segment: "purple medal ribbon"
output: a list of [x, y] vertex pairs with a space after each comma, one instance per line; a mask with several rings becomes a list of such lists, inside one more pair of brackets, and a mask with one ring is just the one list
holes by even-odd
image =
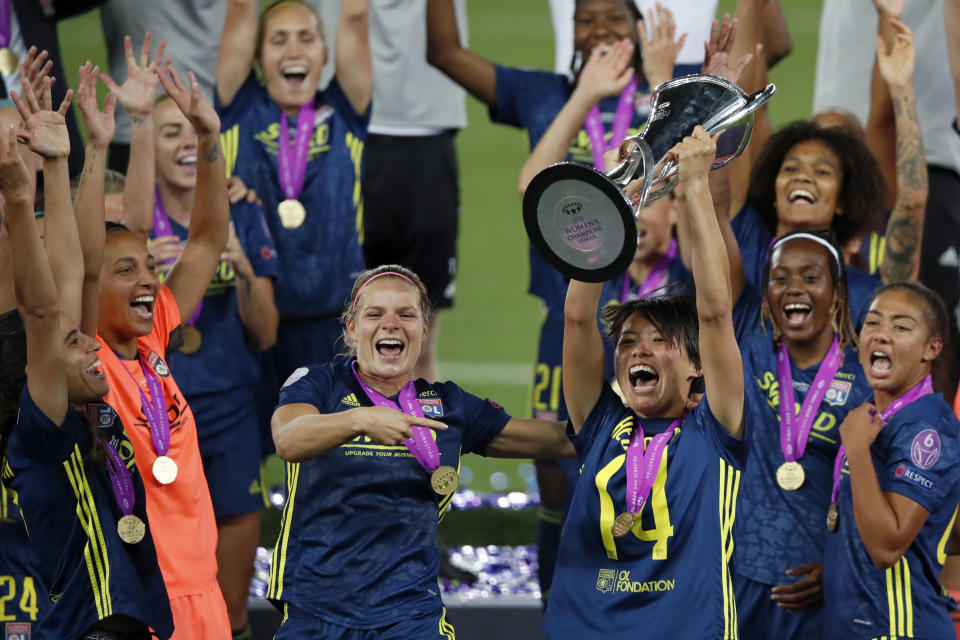
[[[670, 263], [676, 258], [678, 249], [676, 239], [671, 238], [667, 251], [653, 267], [641, 284], [636, 299], [641, 299], [647, 297], [650, 293], [663, 286], [663, 277], [669, 267]], [[631, 278], [629, 272], [625, 272], [623, 285], [620, 298], [620, 304], [627, 302], [629, 295]]]
[[843, 357], [836, 334], [831, 347], [820, 366], [801, 407], [799, 417], [795, 413], [793, 382], [789, 356], [785, 343], [782, 340], [777, 357], [777, 373], [780, 395], [779, 411], [780, 415], [780, 437], [782, 451], [787, 462], [794, 462], [803, 456], [805, 451], [816, 412], [820, 405], [832, 380], [839, 370]]
[[606, 143], [604, 130], [601, 119], [598, 105], [594, 105], [587, 114], [584, 124], [591, 146], [591, 150], [594, 161], [594, 167], [597, 171], [604, 172], [605, 166], [603, 156], [605, 152], [617, 147], [625, 136], [633, 117], [634, 108], [633, 104], [635, 97], [637, 86], [635, 75], [628, 83], [621, 93], [616, 110], [611, 132], [610, 144]]
[[[357, 370], [357, 362], [355, 359], [350, 365], [357, 381], [370, 400], [378, 406], [392, 409], [415, 417], [424, 418], [423, 412], [416, 399], [417, 393], [413, 380], [408, 381], [401, 390], [399, 396], [400, 406], [373, 389], [363, 381]], [[438, 447], [431, 434], [429, 428], [415, 425], [411, 427], [413, 437], [404, 439], [404, 444], [421, 466], [431, 472], [437, 469], [440, 464], [440, 456]]]
[[[896, 399], [881, 414], [881, 420], [885, 423], [906, 406], [923, 396], [933, 393], [932, 376], [928, 374], [923, 380]], [[839, 489], [845, 456], [845, 446], [841, 444], [834, 462], [832, 495], [831, 500], [836, 505], [839, 495]]]
[[111, 463], [106, 465], [116, 500], [123, 516], [132, 515], [135, 502], [134, 488], [131, 474], [118, 452], [109, 442], [104, 442]]
[[666, 446], [685, 417], [685, 414], [673, 422], [665, 431], [654, 436], [651, 440], [649, 447], [644, 452], [645, 433], [639, 421], [632, 435], [626, 455], [626, 480], [627, 506], [629, 511], [635, 515], [639, 515], [650, 493], [658, 472]]
[[10, 46], [11, 42], [12, 21], [11, 18], [11, 0], [0, 0], [0, 48], [6, 48]]
[[[166, 212], [158, 188], [155, 192], [155, 197], [153, 221], [153, 229], [156, 237], [169, 236], [173, 235], [172, 225]], [[191, 316], [185, 324], [188, 326], [194, 325], [201, 312], [203, 304], [202, 298]], [[162, 263], [165, 265], [175, 262], [178, 258], [169, 258]]]
[[296, 199], [301, 192], [305, 179], [310, 140], [312, 136], [316, 111], [312, 101], [304, 105], [300, 109], [297, 120], [296, 138], [292, 150], [290, 143], [286, 114], [281, 109], [277, 155], [280, 186], [285, 199]]
[[[166, 407], [165, 398], [161, 384], [159, 380], [140, 355], [138, 353], [138, 358], [145, 377], [152, 400], [147, 398], [137, 380], [121, 360], [120, 364], [134, 382], [140, 395], [143, 410], [150, 428], [152, 442], [158, 456], [165, 456], [169, 450], [170, 440], [170, 428], [169, 417]], [[115, 355], [119, 360], [119, 356]]]

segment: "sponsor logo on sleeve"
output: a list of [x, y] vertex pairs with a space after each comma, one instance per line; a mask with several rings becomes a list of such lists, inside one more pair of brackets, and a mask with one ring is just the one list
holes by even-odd
[[939, 434], [934, 429], [925, 429], [916, 435], [911, 444], [911, 459], [920, 469], [928, 469], [934, 465], [940, 456], [941, 445]]
[[895, 472], [895, 476], [917, 486], [926, 491], [932, 491], [934, 487], [934, 481], [921, 473], [912, 467], [901, 464], [896, 467]]

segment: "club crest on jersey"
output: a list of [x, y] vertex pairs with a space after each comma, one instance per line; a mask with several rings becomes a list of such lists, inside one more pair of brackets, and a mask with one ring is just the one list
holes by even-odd
[[99, 427], [110, 427], [113, 423], [116, 417], [116, 413], [110, 405], [97, 403], [88, 405], [87, 409], [88, 417], [91, 420]]
[[147, 359], [148, 363], [155, 371], [160, 376], [165, 377], [169, 377], [170, 371], [165, 363], [155, 352], [151, 351]]
[[599, 569], [598, 579], [596, 585], [596, 589], [602, 593], [612, 593], [613, 591], [617, 575], [616, 569]]
[[443, 416], [444, 412], [442, 402], [439, 398], [426, 398], [418, 397], [417, 400], [424, 415], [424, 417], [431, 418], [438, 418]]
[[6, 623], [4, 631], [5, 633], [4, 640], [30, 640], [31, 636], [31, 623]]
[[847, 381], [833, 379], [823, 399], [831, 406], [840, 406], [845, 405], [852, 389], [852, 383]]

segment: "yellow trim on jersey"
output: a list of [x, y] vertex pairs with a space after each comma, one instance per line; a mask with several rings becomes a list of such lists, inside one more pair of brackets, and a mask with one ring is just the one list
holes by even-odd
[[[451, 492], [441, 500], [439, 504], [438, 523], [442, 521], [449, 507], [455, 492]], [[458, 459], [456, 471], [459, 478], [461, 463], [462, 445], [461, 443], [457, 457]]]
[[364, 241], [363, 224], [363, 204], [361, 184], [363, 151], [364, 147], [364, 142], [349, 132], [346, 132], [345, 141], [354, 169], [355, 178], [354, 182], [352, 202], [357, 209], [356, 214], [355, 225], [358, 236], [359, 242], [362, 246]]
[[955, 510], [945, 530], [943, 535], [938, 544], [937, 549], [937, 561], [941, 566], [945, 564], [947, 557], [947, 546], [951, 536], [960, 506], [958, 506]]
[[111, 595], [109, 589], [110, 570], [108, 554], [95, 503], [86, 477], [79, 445], [75, 444], [69, 458], [63, 464], [69, 481], [77, 499], [77, 516], [88, 538], [84, 548], [84, 556], [90, 578], [99, 620], [113, 615]]
[[912, 585], [910, 568], [907, 560], [905, 556], [899, 559], [895, 565], [885, 570], [889, 619], [889, 636], [913, 637]]
[[221, 146], [224, 154], [226, 174], [227, 178], [231, 177], [236, 166], [236, 161], [238, 156], [239, 144], [239, 123], [227, 130], [220, 133]]
[[273, 554], [267, 594], [268, 599], [281, 599], [284, 585], [284, 574], [287, 557], [287, 549], [292, 522], [293, 512], [300, 469], [300, 463], [286, 462], [287, 488], [287, 500], [282, 514], [281, 529], [276, 547]]
[[885, 250], [886, 238], [875, 231], [869, 234], [868, 244], [869, 248], [868, 252], [869, 256], [868, 263], [869, 274], [875, 274], [878, 270], [882, 263]]
[[625, 463], [625, 453], [614, 458], [595, 475], [595, 484], [597, 488], [600, 506], [600, 522], [599, 522], [601, 537], [608, 559], [619, 560], [614, 537], [612, 533], [612, 526], [616, 516], [612, 498], [606, 489], [610, 479]]
[[453, 625], [446, 620], [446, 607], [443, 607], [438, 626], [440, 635], [449, 640], [455, 640], [455, 633]]
[[729, 562], [732, 557], [734, 548], [733, 527], [735, 521], [737, 497], [741, 472], [733, 468], [721, 458], [719, 468], [719, 493], [718, 500], [721, 537], [721, 577], [723, 596], [724, 626], [723, 638], [734, 640], [738, 639], [738, 624], [736, 604], [734, 594], [732, 578], [729, 571]]

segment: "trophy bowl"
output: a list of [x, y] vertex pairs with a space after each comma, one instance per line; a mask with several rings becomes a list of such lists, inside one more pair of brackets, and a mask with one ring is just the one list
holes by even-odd
[[[632, 260], [636, 249], [636, 214], [646, 203], [666, 195], [677, 184], [679, 167], [667, 153], [699, 124], [711, 135], [721, 132], [712, 169], [725, 167], [744, 151], [752, 135], [754, 112], [773, 97], [777, 88], [772, 84], [750, 95], [726, 79], [709, 75], [692, 75], [662, 83], [653, 92], [650, 115], [642, 133], [624, 140], [630, 152], [616, 168], [604, 173], [582, 164], [567, 162], [554, 164], [537, 174], [530, 183], [523, 197], [523, 218], [528, 237], [538, 252], [551, 266], [570, 278], [588, 282], [604, 282], [625, 271]], [[626, 185], [641, 178], [642, 185], [638, 196], [630, 197], [625, 192]]]

